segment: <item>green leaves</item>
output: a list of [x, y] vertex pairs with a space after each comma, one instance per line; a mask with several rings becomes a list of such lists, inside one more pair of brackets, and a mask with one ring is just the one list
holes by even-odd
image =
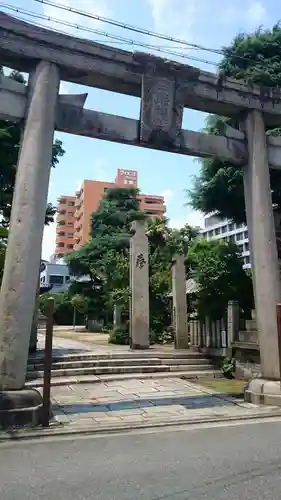
[[[263, 88], [270, 87], [280, 88], [281, 84], [281, 29], [278, 23], [270, 30], [259, 29], [249, 34], [239, 34], [228, 47], [223, 48], [224, 56], [219, 66], [224, 75], [243, 80], [249, 85], [258, 84]], [[242, 169], [216, 159], [200, 159], [201, 166], [200, 173], [195, 179], [192, 189], [188, 191], [189, 203], [195, 210], [199, 210], [206, 214], [214, 212], [223, 218], [231, 219], [238, 223], [246, 221]], [[238, 128], [238, 123], [231, 119], [210, 115], [207, 119], [204, 131], [212, 135], [223, 135], [226, 124]], [[281, 171], [271, 171], [272, 200], [277, 210], [281, 210]], [[281, 129], [279, 128], [267, 132], [273, 135], [281, 135]], [[260, 97], [262, 100], [262, 91]]]
[[219, 319], [226, 312], [228, 300], [238, 300], [242, 308], [249, 310], [252, 308], [253, 296], [251, 276], [243, 270], [243, 269], [237, 246], [232, 243], [226, 243], [219, 240], [199, 240], [192, 245], [188, 255], [192, 276], [199, 286], [200, 290], [197, 295], [198, 299], [198, 306], [199, 314], [215, 319]]

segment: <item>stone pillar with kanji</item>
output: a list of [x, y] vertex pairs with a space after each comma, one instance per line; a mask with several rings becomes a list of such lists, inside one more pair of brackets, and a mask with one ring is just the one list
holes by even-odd
[[173, 319], [175, 330], [175, 347], [179, 349], [184, 349], [189, 347], [188, 338], [187, 308], [186, 293], [186, 279], [184, 257], [183, 255], [176, 255], [173, 262], [172, 271], [172, 282], [173, 304]]
[[132, 235], [130, 243], [130, 284], [131, 296], [130, 319], [130, 345], [131, 349], [145, 349], [149, 348], [149, 260], [149, 254], [148, 239], [146, 234], [147, 226], [146, 221], [134, 221], [132, 224]]

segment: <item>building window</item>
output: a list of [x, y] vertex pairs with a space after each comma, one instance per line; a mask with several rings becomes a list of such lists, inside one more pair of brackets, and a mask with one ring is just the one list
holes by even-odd
[[227, 226], [225, 225], [226, 226], [222, 226], [222, 233], [228, 232], [227, 231]]
[[64, 281], [64, 277], [60, 275], [50, 275], [49, 278], [49, 283], [53, 285], [63, 285]]
[[242, 223], [238, 223], [237, 225], [236, 223], [236, 228], [239, 229], [243, 227], [243, 224]]
[[215, 235], [219, 235], [221, 231], [220, 232], [221, 228], [216, 228], [215, 231]]
[[244, 234], [244, 238], [247, 239], [248, 239], [248, 231], [245, 231]]
[[214, 232], [215, 231], [211, 230], [207, 233], [209, 238], [213, 237], [214, 233]]
[[67, 236], [69, 238], [73, 238], [73, 233], [68, 233]]
[[74, 201], [70, 201], [66, 204], [69, 206], [74, 206]]
[[231, 235], [228, 237], [228, 241], [230, 242], [234, 242], [235, 240], [235, 235]]
[[59, 215], [65, 215], [66, 214], [66, 210], [59, 210], [58, 214], [59, 212]]
[[249, 251], [249, 242], [245, 242], [244, 247], [244, 251]]
[[250, 263], [250, 257], [249, 256], [245, 256], [244, 259], [244, 263], [245, 265]]
[[240, 233], [236, 234], [236, 241], [239, 241], [243, 239], [243, 233]]
[[70, 280], [70, 276], [66, 276], [65, 279], [65, 283], [69, 283]]
[[234, 223], [230, 223], [229, 225], [228, 223], [228, 229], [229, 231], [233, 231], [234, 229]]
[[60, 231], [59, 233], [58, 231], [58, 236], [60, 237], [64, 237], [65, 236], [65, 232], [64, 231]]
[[73, 244], [67, 244], [67, 248], [69, 249], [73, 249]]
[[104, 193], [106, 193], [107, 192], [109, 188], [107, 187], [105, 188], [104, 189]]
[[64, 248], [65, 245], [64, 242], [59, 242], [56, 244], [57, 248]]
[[239, 252], [242, 253], [243, 251], [243, 243], [242, 245], [238, 245]]
[[40, 279], [41, 283], [45, 283], [45, 276], [42, 276]]

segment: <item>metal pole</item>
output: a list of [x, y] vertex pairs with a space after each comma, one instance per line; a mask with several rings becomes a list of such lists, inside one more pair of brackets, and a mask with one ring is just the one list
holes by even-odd
[[51, 380], [52, 356], [53, 335], [54, 313], [54, 300], [51, 296], [47, 301], [46, 316], [46, 325], [45, 344], [44, 367], [43, 395], [42, 422], [43, 427], [49, 427], [50, 415], [50, 410]]

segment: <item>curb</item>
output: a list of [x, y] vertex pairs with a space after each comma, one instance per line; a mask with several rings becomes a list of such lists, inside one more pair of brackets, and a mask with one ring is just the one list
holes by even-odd
[[236, 416], [208, 417], [189, 418], [177, 419], [158, 422], [154, 421], [139, 423], [123, 423], [117, 424], [84, 426], [86, 427], [59, 424], [55, 424], [49, 428], [43, 428], [31, 430], [24, 429], [5, 432], [0, 432], [0, 443], [11, 441], [19, 441], [36, 439], [41, 438], [49, 438], [57, 436], [94, 435], [98, 435], [103, 433], [112, 434], [127, 431], [147, 429], [154, 429], [166, 427], [174, 427], [182, 425], [189, 425], [213, 423], [248, 421], [259, 419], [264, 419], [277, 417], [281, 417], [281, 410], [277, 411], [269, 411], [262, 413], [253, 413]]

